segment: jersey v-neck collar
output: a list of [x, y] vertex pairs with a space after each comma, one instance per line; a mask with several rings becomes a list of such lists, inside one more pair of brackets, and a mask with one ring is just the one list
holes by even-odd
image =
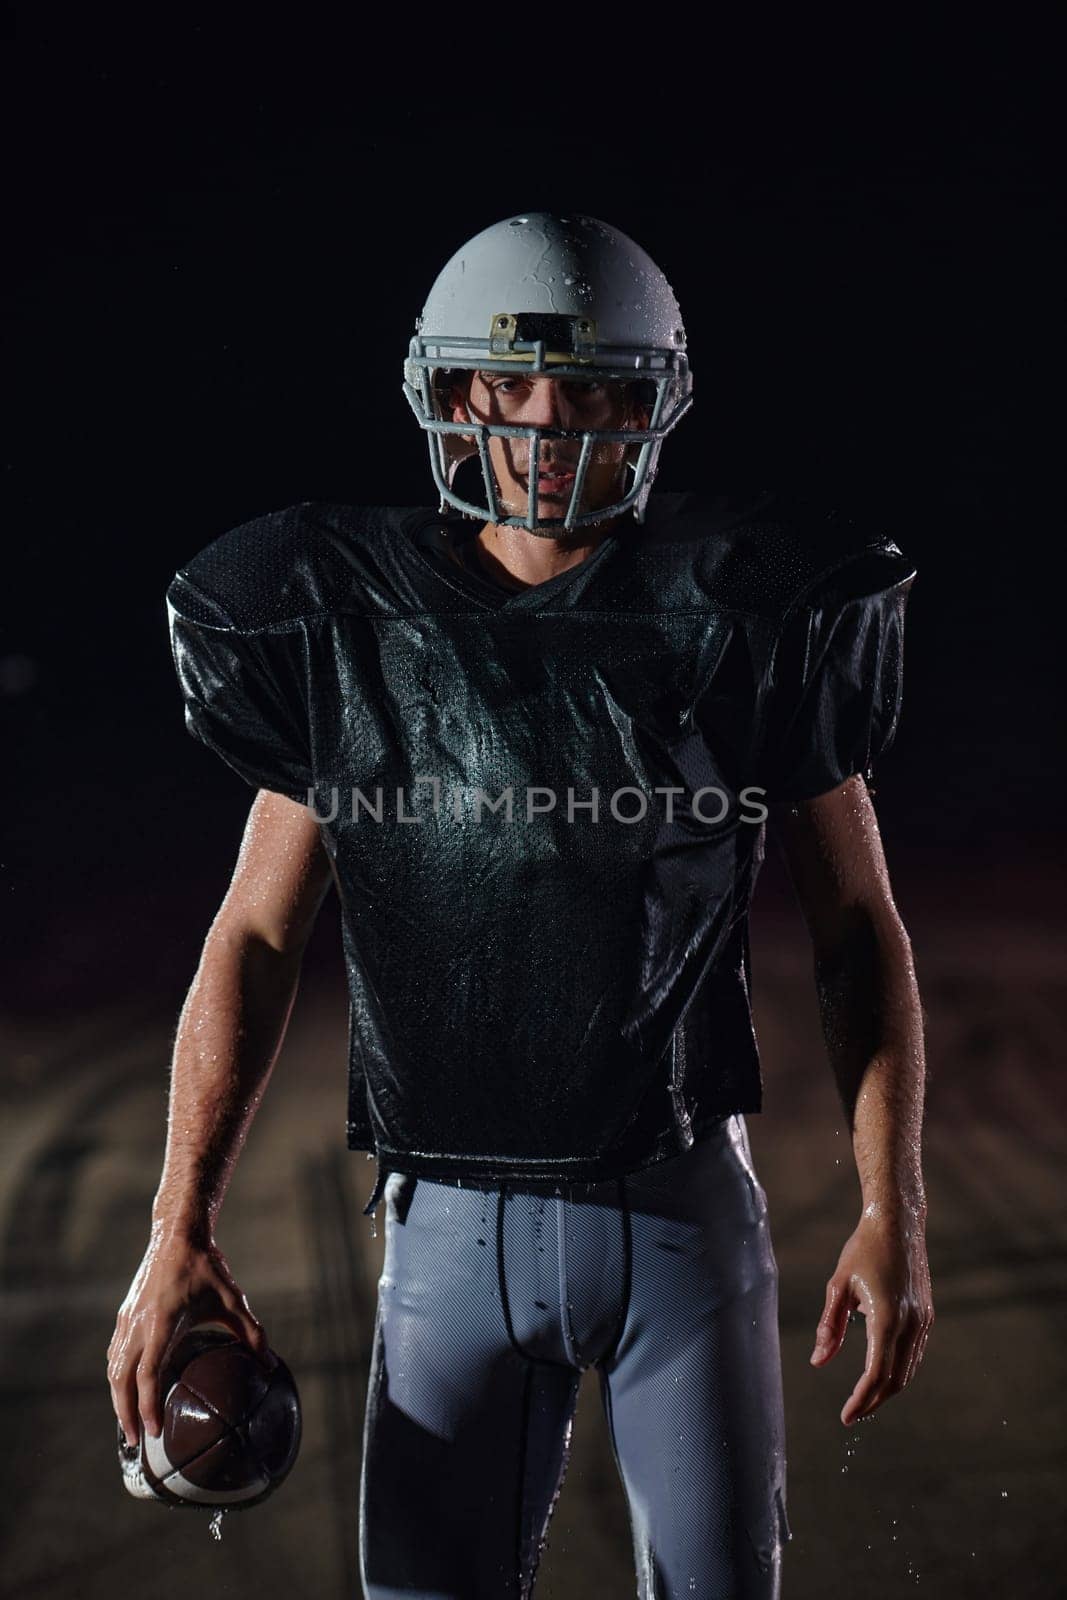
[[446, 522], [436, 517], [432, 523], [419, 529], [417, 537], [421, 548], [430, 552], [448, 572], [458, 567], [489, 583], [493, 590], [509, 594], [520, 593], [524, 586], [511, 579], [509, 575], [495, 572], [485, 560], [479, 536], [479, 530], [473, 519], [459, 518]]
[[[587, 580], [590, 573], [605, 562], [623, 544], [619, 526], [610, 531], [592, 553], [582, 561], [539, 583], [518, 589], [507, 588], [487, 574], [448, 559], [448, 527], [470, 521], [457, 513], [443, 515], [421, 509], [405, 520], [402, 543], [424, 570], [428, 570], [448, 589], [456, 591], [488, 610], [525, 611], [539, 609], [563, 596], [581, 574]], [[472, 529], [469, 537], [476, 537]]]

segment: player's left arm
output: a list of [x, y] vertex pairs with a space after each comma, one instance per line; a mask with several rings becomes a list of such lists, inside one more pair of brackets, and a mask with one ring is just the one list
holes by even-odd
[[823, 1367], [842, 1347], [850, 1312], [859, 1311], [866, 1320], [867, 1353], [864, 1371], [840, 1413], [847, 1427], [905, 1387], [919, 1366], [934, 1317], [925, 1239], [926, 1201], [921, 1166], [921, 1139], [925, 1082], [922, 1011], [908, 936], [893, 900], [875, 812], [863, 776], [855, 775], [831, 792], [800, 803], [772, 806], [769, 811], [813, 942], [816, 984], [826, 1045], [850, 1129], [862, 1196], [862, 1214], [830, 1277], [811, 1362]]

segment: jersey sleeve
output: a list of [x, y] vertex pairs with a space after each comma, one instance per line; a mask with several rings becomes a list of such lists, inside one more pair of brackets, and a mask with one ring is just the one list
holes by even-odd
[[763, 750], [763, 784], [770, 802], [797, 802], [831, 791], [857, 772], [871, 779], [875, 762], [890, 748], [896, 733], [902, 700], [904, 615], [915, 571], [896, 546], [888, 541], [882, 549], [861, 554], [819, 584], [786, 612], [774, 647]]
[[243, 632], [232, 625], [226, 613], [179, 572], [167, 589], [166, 602], [171, 649], [184, 704], [184, 720], [187, 731], [219, 756], [252, 786], [271, 790], [306, 803], [313, 782], [306, 695], [302, 692], [297, 634], [283, 630]]

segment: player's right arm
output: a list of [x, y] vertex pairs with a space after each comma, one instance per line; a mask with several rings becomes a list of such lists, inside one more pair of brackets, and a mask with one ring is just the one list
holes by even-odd
[[274, 792], [260, 789], [251, 808], [233, 879], [205, 940], [201, 959], [180, 1016], [173, 1053], [166, 1148], [160, 1181], [153, 1204], [149, 1244], [118, 1314], [108, 1353], [108, 1375], [114, 1409], [129, 1443], [137, 1441], [140, 1417], [155, 1436], [162, 1430], [159, 1370], [172, 1340], [195, 1321], [222, 1320], [253, 1348], [265, 1355], [268, 1339], [213, 1239], [218, 1213], [235, 1164], [281, 1048], [298, 985], [304, 950], [332, 877], [331, 866], [316, 822], [307, 807]]

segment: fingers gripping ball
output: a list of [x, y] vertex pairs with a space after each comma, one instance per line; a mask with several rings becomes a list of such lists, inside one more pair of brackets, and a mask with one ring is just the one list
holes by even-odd
[[155, 1439], [142, 1425], [136, 1446], [127, 1446], [119, 1425], [117, 1450], [126, 1488], [137, 1498], [154, 1499], [173, 1507], [243, 1509], [263, 1500], [280, 1484], [296, 1460], [301, 1436], [301, 1411], [298, 1393], [290, 1369], [271, 1351], [265, 1364], [228, 1330], [213, 1324], [193, 1328], [179, 1343], [160, 1380], [164, 1399], [162, 1433]]

